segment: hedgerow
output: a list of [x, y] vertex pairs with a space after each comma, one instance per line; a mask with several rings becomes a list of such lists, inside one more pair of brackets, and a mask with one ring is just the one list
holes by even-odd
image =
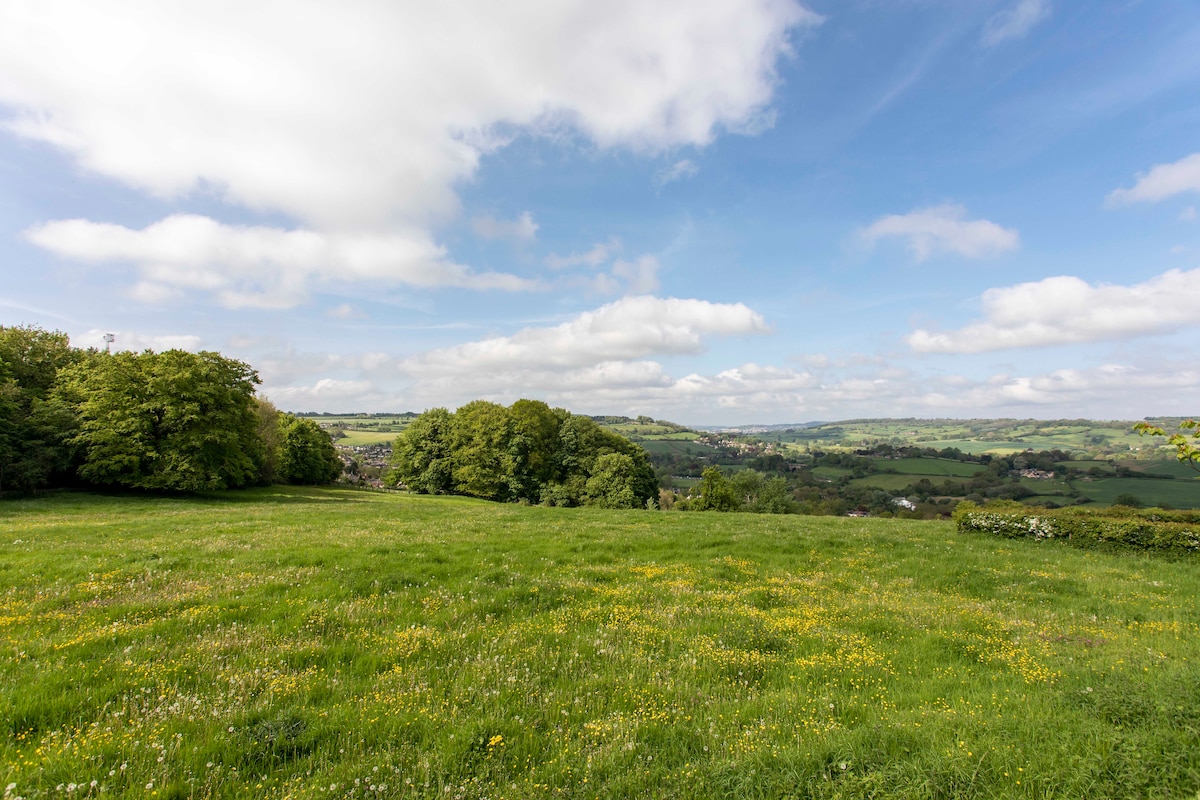
[[1139, 510], [1119, 506], [1096, 511], [1080, 509], [1035, 509], [1015, 503], [993, 503], [982, 507], [970, 502], [962, 502], [953, 515], [959, 532], [979, 531], [1008, 538], [1063, 539], [1076, 546], [1087, 548], [1110, 546], [1119, 548], [1177, 554], [1200, 554], [1200, 512], [1155, 509]]

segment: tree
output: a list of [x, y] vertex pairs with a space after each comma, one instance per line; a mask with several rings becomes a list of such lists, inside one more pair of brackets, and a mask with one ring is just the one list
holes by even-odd
[[1167, 443], [1177, 449], [1177, 460], [1200, 472], [1200, 421], [1188, 419], [1179, 424], [1179, 430], [1169, 436], [1162, 427], [1152, 425], [1145, 421], [1137, 423], [1133, 428], [1141, 435], [1162, 436], [1167, 437]]
[[1143, 501], [1135, 495], [1130, 493], [1122, 493], [1113, 498], [1112, 505], [1117, 506], [1124, 506], [1130, 508], [1140, 508], [1144, 507]]
[[787, 480], [781, 477], [773, 477], [765, 480], [756, 498], [751, 510], [758, 513], [784, 514], [797, 512], [797, 506]]
[[0, 327], [0, 489], [31, 490], [69, 481], [72, 475], [76, 453], [70, 442], [76, 426], [75, 414], [52, 395], [61, 371], [86, 357], [84, 353], [70, 347], [68, 335], [57, 331], [49, 332], [30, 326]]
[[266, 398], [256, 398], [254, 402], [254, 411], [256, 418], [256, 434], [262, 445], [263, 456], [259, 468], [258, 482], [268, 486], [274, 484], [279, 477], [279, 462], [282, 439], [280, 427], [281, 412]]
[[736, 511], [740, 504], [729, 483], [719, 468], [714, 466], [704, 470], [701, 477], [701, 482], [698, 487], [700, 497], [692, 504], [692, 508], [700, 511], [709, 510], [726, 512], [731, 511]]
[[420, 493], [439, 494], [452, 492], [454, 487], [453, 478], [453, 458], [451, 442], [452, 416], [446, 408], [434, 408], [426, 411], [413, 420], [397, 438], [393, 447], [391, 480]]
[[593, 468], [592, 476], [585, 482], [586, 503], [604, 508], [634, 508], [639, 506], [637, 494], [635, 490], [636, 478], [636, 468], [633, 458], [623, 453], [610, 452], [597, 458]]
[[158, 353], [148, 350], [142, 353], [101, 354], [67, 368], [60, 396], [73, 405], [80, 418], [80, 430], [73, 440], [85, 450], [80, 476], [94, 483], [145, 489], [192, 492], [244, 486], [258, 476], [265, 459], [263, 444], [256, 434], [258, 420], [254, 405], [254, 387], [259, 381], [256, 372], [246, 364], [213, 352], [189, 353], [178, 349]]
[[282, 414], [279, 419], [279, 449], [278, 464], [279, 478], [289, 483], [311, 485], [329, 483], [337, 479], [344, 465], [329, 435], [313, 420], [296, 417], [290, 414]]
[[561, 445], [559, 433], [559, 418], [548, 405], [540, 401], [522, 399], [513, 403], [509, 410], [512, 429], [508, 452], [510, 468], [509, 493], [511, 497], [535, 502], [539, 500], [542, 487], [558, 477], [557, 455]]
[[508, 500], [509, 495], [512, 460], [509, 449], [512, 433], [512, 420], [507, 408], [498, 404], [482, 400], [475, 400], [459, 408], [453, 416], [450, 439], [453, 453], [453, 481], [456, 492], [492, 500]]

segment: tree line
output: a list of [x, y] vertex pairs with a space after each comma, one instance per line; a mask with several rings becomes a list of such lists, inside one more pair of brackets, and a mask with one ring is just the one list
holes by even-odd
[[658, 498], [658, 482], [645, 450], [621, 436], [601, 427], [595, 420], [534, 400], [520, 399], [508, 407], [481, 399], [469, 403], [452, 412], [444, 408], [429, 409], [420, 415], [395, 439], [389, 481], [421, 493], [465, 495], [500, 501], [539, 503], [558, 506], [592, 505], [609, 508], [645, 508]]
[[179, 350], [110, 353], [72, 347], [66, 334], [30, 326], [0, 327], [0, 492], [24, 492], [57, 487], [109, 487], [178, 492], [191, 492], [280, 483], [316, 484], [334, 481], [343, 467], [329, 436], [314, 422], [281, 412], [255, 393], [259, 375], [248, 365], [213, 352], [191, 353]]

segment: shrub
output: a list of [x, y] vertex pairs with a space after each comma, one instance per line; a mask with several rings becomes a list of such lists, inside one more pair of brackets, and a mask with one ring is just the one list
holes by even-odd
[[1153, 509], [1138, 511], [1128, 508], [1116, 508], [1093, 512], [1076, 509], [1032, 509], [1013, 503], [994, 503], [982, 508], [968, 501], [959, 504], [953, 516], [959, 532], [978, 531], [1009, 538], [1064, 539], [1079, 547], [1114, 546], [1120, 548], [1180, 554], [1200, 554], [1200, 512]]

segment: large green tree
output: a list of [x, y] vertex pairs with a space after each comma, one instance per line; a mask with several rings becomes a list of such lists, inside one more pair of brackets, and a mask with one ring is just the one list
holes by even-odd
[[281, 414], [279, 420], [279, 438], [278, 477], [286, 483], [312, 485], [334, 482], [341, 474], [344, 465], [334, 446], [330, 435], [311, 419], [299, 418], [290, 414]]
[[0, 327], [0, 491], [12, 489], [27, 491], [69, 481], [73, 472], [76, 451], [70, 442], [76, 426], [75, 413], [52, 394], [62, 370], [86, 358], [86, 354], [71, 347], [67, 335], [57, 331], [49, 332], [30, 326]]
[[697, 488], [698, 497], [691, 506], [695, 510], [710, 510], [726, 512], [738, 510], [741, 504], [732, 486], [718, 467], [713, 466], [705, 469], [702, 474], [701, 481]]
[[495, 500], [509, 500], [512, 471], [512, 457], [509, 451], [512, 433], [512, 420], [508, 409], [501, 405], [483, 400], [475, 400], [459, 408], [453, 416], [450, 437], [453, 455], [453, 484], [457, 493]]
[[558, 416], [546, 403], [539, 401], [522, 399], [513, 403], [509, 410], [511, 425], [508, 453], [510, 466], [509, 493], [513, 498], [536, 502], [540, 499], [542, 487], [551, 482], [558, 476], [559, 467], [557, 457], [561, 444], [559, 434], [560, 421]]
[[657, 480], [644, 449], [584, 417], [576, 416], [534, 400], [519, 400], [508, 407], [477, 399], [452, 413], [440, 408], [423, 412], [397, 439], [393, 448], [392, 478], [418, 492], [464, 494], [490, 499], [568, 505], [594, 504], [615, 507], [644, 507], [649, 499], [658, 497]]
[[436, 494], [451, 493], [454, 489], [451, 437], [452, 415], [447, 408], [428, 409], [411, 422], [397, 438], [393, 446], [391, 479], [421, 493]]
[[258, 419], [253, 402], [257, 373], [248, 365], [213, 352], [189, 353], [179, 349], [162, 352], [99, 354], [85, 363], [68, 368], [60, 396], [73, 403], [82, 423], [75, 440], [85, 452], [79, 475], [93, 483], [135, 488], [174, 491], [200, 491], [244, 486], [257, 478], [265, 458], [263, 443], [257, 435]]

